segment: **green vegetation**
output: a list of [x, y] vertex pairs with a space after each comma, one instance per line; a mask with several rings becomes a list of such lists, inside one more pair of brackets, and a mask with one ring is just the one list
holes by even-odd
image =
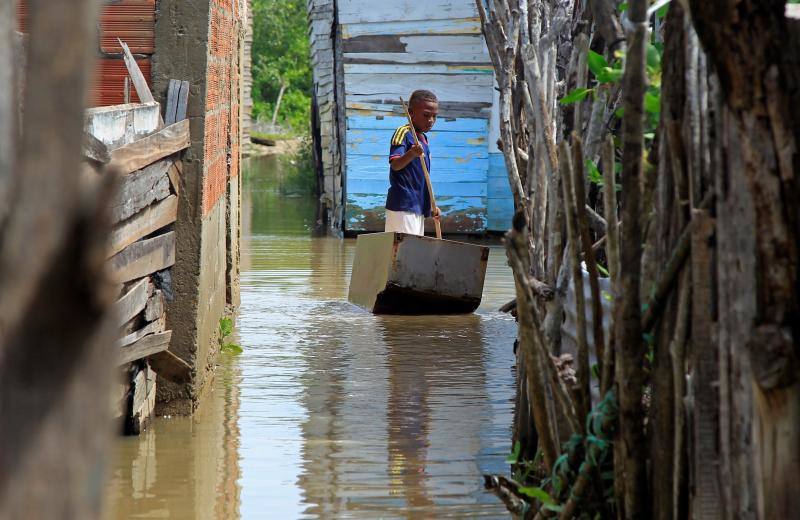
[[276, 103], [283, 87], [285, 88], [275, 122], [292, 134], [303, 134], [308, 132], [310, 121], [310, 96], [312, 84], [305, 0], [253, 0], [254, 32], [253, 49], [253, 84], [254, 118], [267, 123], [272, 121]]
[[233, 333], [233, 319], [226, 317], [220, 318], [219, 327], [219, 340], [220, 351], [232, 354], [240, 354], [244, 351], [241, 346], [237, 344], [229, 342], [228, 337]]

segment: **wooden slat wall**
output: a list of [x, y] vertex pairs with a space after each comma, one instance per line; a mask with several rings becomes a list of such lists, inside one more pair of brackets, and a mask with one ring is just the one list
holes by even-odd
[[[121, 51], [117, 38], [124, 40], [137, 57], [137, 61], [148, 82], [151, 78], [151, 57], [155, 50], [154, 40], [155, 6], [156, 0], [121, 0], [104, 4], [101, 15], [99, 51], [101, 56], [98, 60], [95, 79], [90, 91], [90, 102], [92, 106], [108, 106], [122, 103], [124, 99], [124, 78], [126, 74], [125, 67], [120, 55]], [[18, 6], [19, 31], [27, 32], [27, 0], [21, 0]], [[132, 101], [139, 101], [136, 95], [132, 92]]]
[[503, 163], [496, 160], [497, 149], [490, 137], [493, 114], [496, 110], [493, 69], [481, 32], [477, 10], [473, 0], [401, 0], [385, 4], [362, 0], [340, 0], [337, 5], [342, 35], [344, 81], [346, 97], [346, 198], [345, 227], [352, 231], [379, 231], [383, 229], [385, 201], [389, 174], [388, 157], [390, 137], [394, 129], [405, 123], [397, 98], [406, 97], [416, 88], [426, 88], [435, 92], [440, 100], [440, 118], [429, 137], [432, 150], [431, 174], [438, 205], [444, 212], [443, 227], [445, 232], [469, 233], [508, 228], [513, 208]]

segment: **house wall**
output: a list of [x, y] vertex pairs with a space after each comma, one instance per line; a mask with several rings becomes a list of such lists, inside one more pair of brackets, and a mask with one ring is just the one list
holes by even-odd
[[[325, 183], [336, 182], [336, 175], [342, 171], [345, 209], [343, 221], [346, 231], [379, 231], [383, 229], [385, 215], [384, 204], [389, 183], [388, 144], [393, 131], [407, 121], [398, 101], [420, 87], [435, 91], [440, 101], [440, 117], [429, 137], [432, 150], [431, 176], [438, 206], [443, 210], [443, 231], [451, 233], [471, 233], [506, 229], [510, 226], [513, 204], [502, 157], [496, 145], [497, 114], [498, 100], [495, 95], [493, 69], [482, 34], [475, 4], [470, 0], [431, 0], [427, 2], [404, 0], [388, 4], [379, 4], [364, 0], [338, 0], [335, 22], [340, 36], [339, 44], [329, 28], [328, 39], [318, 43], [312, 38], [312, 57], [320, 54], [332, 43], [335, 65], [315, 59], [315, 86], [326, 93], [335, 92], [336, 81], [328, 81], [322, 72], [333, 71], [342, 83], [344, 103], [336, 103], [337, 115], [347, 123], [338, 142], [344, 143], [344, 163], [338, 172], [333, 160], [325, 164]], [[324, 34], [327, 25], [315, 31], [313, 18], [311, 35]], [[311, 0], [309, 5], [321, 9], [325, 2]], [[334, 190], [326, 186], [325, 194], [333, 194]]]
[[188, 80], [191, 84], [187, 114], [191, 123], [192, 146], [185, 155], [182, 177], [182, 197], [177, 225], [177, 257], [173, 272], [177, 298], [168, 305], [168, 324], [174, 331], [171, 350], [195, 367], [192, 384], [180, 386], [165, 382], [159, 386], [159, 413], [192, 413], [212, 379], [217, 352], [219, 321], [228, 306], [238, 304], [238, 273], [240, 130], [242, 55], [247, 4], [242, 0], [158, 0], [153, 67], [154, 94], [164, 99], [170, 79]]

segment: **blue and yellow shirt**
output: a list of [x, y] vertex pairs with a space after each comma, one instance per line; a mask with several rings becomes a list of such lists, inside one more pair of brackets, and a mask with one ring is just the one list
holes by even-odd
[[[429, 217], [431, 213], [430, 208], [430, 200], [420, 159], [416, 158], [402, 170], [394, 171], [390, 168], [390, 185], [387, 196], [386, 209], [394, 211], [405, 211]], [[390, 151], [390, 162], [393, 158], [401, 156], [414, 145], [414, 139], [408, 124], [398, 128], [392, 137]], [[427, 139], [424, 133], [417, 131], [418, 137], [425, 153], [426, 164], [430, 173], [430, 151]]]

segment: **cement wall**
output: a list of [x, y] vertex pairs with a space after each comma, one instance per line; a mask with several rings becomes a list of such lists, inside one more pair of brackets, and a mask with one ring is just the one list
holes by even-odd
[[187, 385], [159, 384], [158, 413], [187, 414], [192, 412], [212, 379], [217, 352], [219, 320], [225, 314], [230, 295], [238, 292], [238, 248], [238, 218], [231, 218], [230, 214], [238, 215], [238, 206], [231, 213], [230, 202], [239, 205], [238, 187], [238, 178], [240, 159], [240, 108], [241, 47], [244, 41], [243, 18], [246, 12], [244, 0], [158, 0], [156, 7], [155, 52], [153, 63], [153, 90], [157, 99], [165, 99], [169, 79], [187, 80], [191, 84], [187, 114], [191, 126], [192, 144], [184, 159], [178, 221], [176, 225], [177, 243], [176, 263], [172, 271], [176, 299], [168, 305], [168, 326], [174, 331], [171, 350], [194, 367], [193, 381]]

